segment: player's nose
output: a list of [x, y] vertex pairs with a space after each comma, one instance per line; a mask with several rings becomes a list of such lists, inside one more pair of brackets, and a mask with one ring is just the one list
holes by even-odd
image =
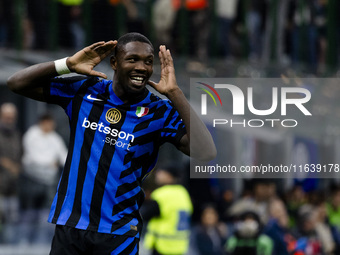
[[147, 67], [145, 63], [142, 61], [138, 61], [135, 66], [135, 70], [137, 70], [141, 72], [145, 72], [147, 71]]

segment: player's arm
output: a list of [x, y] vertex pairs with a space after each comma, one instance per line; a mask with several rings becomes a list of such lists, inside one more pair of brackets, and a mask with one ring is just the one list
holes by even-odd
[[174, 69], [173, 60], [170, 51], [165, 48], [165, 46], [160, 46], [159, 56], [161, 64], [161, 77], [159, 83], [155, 83], [151, 81], [148, 83], [152, 86], [160, 93], [166, 95], [171, 100], [183, 121], [186, 127], [186, 133], [180, 141], [179, 149], [186, 154], [200, 160], [211, 160], [216, 157], [216, 148], [210, 133], [205, 125], [190, 105], [184, 94], [177, 84]]
[[[45, 86], [49, 86], [51, 78], [60, 75], [57, 71], [58, 67], [56, 65], [64, 63], [60, 60], [57, 64], [53, 61], [37, 64], [26, 68], [17, 72], [7, 79], [7, 86], [15, 93], [41, 101], [45, 101], [43, 95], [43, 89]], [[105, 74], [93, 70], [93, 68], [112, 52], [118, 41], [109, 41], [107, 42], [101, 42], [95, 43], [79, 51], [72, 56], [65, 59], [66, 61], [66, 66], [70, 72], [74, 72], [80, 74], [96, 76], [107, 78]]]

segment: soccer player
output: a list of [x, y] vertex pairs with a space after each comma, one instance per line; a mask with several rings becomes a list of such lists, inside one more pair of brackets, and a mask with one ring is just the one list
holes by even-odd
[[[57, 192], [52, 204], [48, 221], [56, 224], [55, 234], [52, 243], [51, 254], [138, 254], [138, 246], [142, 222], [139, 212], [139, 208], [144, 199], [144, 194], [140, 186], [143, 179], [155, 166], [159, 147], [166, 142], [170, 142], [186, 154], [202, 160], [209, 160], [215, 157], [216, 149], [210, 134], [204, 124], [193, 111], [176, 81], [172, 57], [169, 50], [164, 46], [160, 46], [159, 56], [161, 64], [161, 77], [158, 84], [149, 80], [153, 72], [154, 50], [152, 45], [146, 37], [137, 33], [129, 33], [114, 41], [95, 43], [64, 59], [34, 65], [17, 72], [8, 79], [9, 88], [19, 94], [38, 100], [57, 104], [64, 108], [69, 120], [71, 130], [68, 154]], [[107, 76], [92, 69], [106, 57], [114, 52], [110, 60], [111, 66], [115, 72], [113, 80], [106, 80]], [[146, 90], [147, 83], [166, 96], [170, 100], [163, 100]], [[55, 77], [70, 72], [85, 75], [67, 78]]]

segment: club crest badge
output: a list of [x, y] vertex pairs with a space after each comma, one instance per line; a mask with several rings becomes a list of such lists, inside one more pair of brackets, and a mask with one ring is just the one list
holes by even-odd
[[108, 110], [105, 117], [106, 117], [106, 119], [109, 123], [114, 124], [118, 123], [120, 120], [122, 115], [121, 114], [119, 110], [115, 108], [112, 108]]

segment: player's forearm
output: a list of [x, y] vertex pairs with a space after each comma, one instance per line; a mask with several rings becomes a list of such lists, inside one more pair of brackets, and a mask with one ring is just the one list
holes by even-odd
[[30, 89], [34, 89], [39, 87], [43, 87], [48, 81], [50, 79], [58, 75], [56, 71], [54, 62], [53, 61], [47, 62], [34, 65], [19, 71], [14, 74], [8, 78], [7, 83], [8, 87], [14, 92], [19, 94], [23, 94]]
[[210, 133], [205, 125], [196, 113], [192, 108], [181, 90], [179, 89], [175, 90], [167, 95], [174, 105], [174, 106], [179, 113], [186, 127], [190, 156], [197, 159], [206, 161], [211, 160], [216, 157], [216, 148], [213, 140]]

